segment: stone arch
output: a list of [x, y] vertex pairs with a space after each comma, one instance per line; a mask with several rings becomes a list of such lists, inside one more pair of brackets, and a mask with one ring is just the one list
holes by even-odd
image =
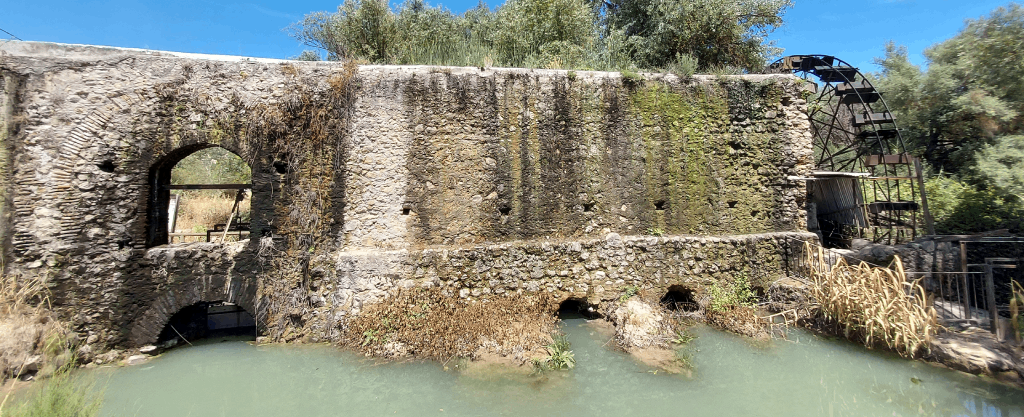
[[132, 325], [128, 337], [129, 345], [136, 347], [156, 343], [161, 332], [174, 314], [187, 307], [204, 302], [226, 302], [238, 305], [251, 314], [256, 320], [258, 329], [263, 329], [265, 316], [256, 307], [257, 284], [255, 279], [243, 279], [221, 276], [198, 276], [185, 283], [181, 283], [163, 292]]
[[168, 206], [170, 198], [170, 190], [165, 187], [170, 184], [172, 170], [183, 159], [201, 150], [213, 147], [220, 147], [240, 157], [248, 164], [251, 171], [253, 170], [252, 158], [246, 158], [239, 149], [229, 144], [221, 144], [199, 141], [185, 144], [167, 153], [155, 161], [150, 168], [148, 185], [149, 191], [147, 208], [147, 225], [146, 246], [150, 247], [162, 245], [168, 243]]

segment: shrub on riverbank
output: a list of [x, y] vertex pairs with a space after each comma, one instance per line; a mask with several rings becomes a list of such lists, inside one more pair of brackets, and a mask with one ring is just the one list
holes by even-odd
[[492, 295], [489, 299], [470, 300], [454, 296], [439, 288], [414, 288], [401, 290], [384, 301], [367, 306], [347, 323], [344, 331], [346, 343], [368, 354], [384, 357], [412, 355], [445, 361], [455, 357], [475, 358], [486, 352], [494, 353], [513, 358], [521, 363], [544, 353], [542, 348], [551, 343], [551, 334], [556, 328], [557, 318], [552, 313], [558, 306], [544, 295], [529, 296], [521, 294]]
[[0, 373], [0, 384], [7, 378], [33, 374], [39, 377], [50, 377], [41, 382], [42, 386], [24, 402], [11, 405], [9, 391], [0, 402], [0, 416], [61, 417], [83, 417], [96, 415], [99, 409], [100, 397], [91, 391], [91, 387], [78, 385], [69, 375], [75, 364], [73, 353], [73, 337], [66, 324], [59, 321], [48, 308], [49, 302], [45, 280], [41, 278], [9, 275], [0, 275]]
[[[0, 404], [0, 417], [90, 417], [98, 415], [102, 402], [102, 392], [96, 392], [91, 384], [83, 384], [75, 379], [70, 375], [74, 365], [69, 363], [59, 369], [49, 378], [41, 382], [42, 386], [37, 388], [28, 399], [9, 408], [4, 408], [4, 404]], [[5, 397], [4, 402], [9, 398]]]
[[46, 375], [71, 362], [72, 342], [71, 333], [67, 325], [59, 321], [48, 308], [49, 300], [45, 280], [39, 277], [0, 275], [0, 384], [7, 378], [28, 374], [41, 373]]

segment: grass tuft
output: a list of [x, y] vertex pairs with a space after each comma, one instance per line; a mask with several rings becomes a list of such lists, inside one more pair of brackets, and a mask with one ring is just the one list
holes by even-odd
[[49, 378], [41, 382], [42, 386], [27, 399], [20, 403], [15, 404], [9, 411], [5, 411], [0, 403], [0, 416], [5, 417], [90, 417], [98, 415], [102, 404], [102, 392], [96, 391], [92, 384], [85, 384], [71, 376], [73, 365], [69, 364], [62, 367]]

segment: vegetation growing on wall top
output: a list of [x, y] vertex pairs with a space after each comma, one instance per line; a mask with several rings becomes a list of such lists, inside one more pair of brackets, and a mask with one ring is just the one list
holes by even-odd
[[[766, 36], [783, 24], [782, 15], [793, 3], [789, 0], [771, 0], [752, 2], [733, 0], [658, 0], [654, 1], [620, 0], [600, 2], [585, 0], [509, 0], [493, 11], [482, 3], [459, 16], [441, 7], [431, 7], [422, 0], [410, 0], [393, 9], [383, 0], [345, 0], [334, 13], [314, 12], [289, 28], [292, 36], [307, 45], [324, 51], [329, 59], [358, 59], [380, 64], [422, 64], [490, 67], [497, 66], [609, 70], [662, 69], [687, 75], [698, 69], [716, 72], [757, 71], [781, 51]], [[302, 54], [301, 59], [313, 59], [317, 53]]]

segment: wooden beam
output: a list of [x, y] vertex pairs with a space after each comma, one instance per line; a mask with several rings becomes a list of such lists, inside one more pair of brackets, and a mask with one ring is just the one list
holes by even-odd
[[180, 184], [178, 185], [170, 185], [164, 186], [165, 189], [174, 190], [231, 190], [252, 189], [252, 184]]

